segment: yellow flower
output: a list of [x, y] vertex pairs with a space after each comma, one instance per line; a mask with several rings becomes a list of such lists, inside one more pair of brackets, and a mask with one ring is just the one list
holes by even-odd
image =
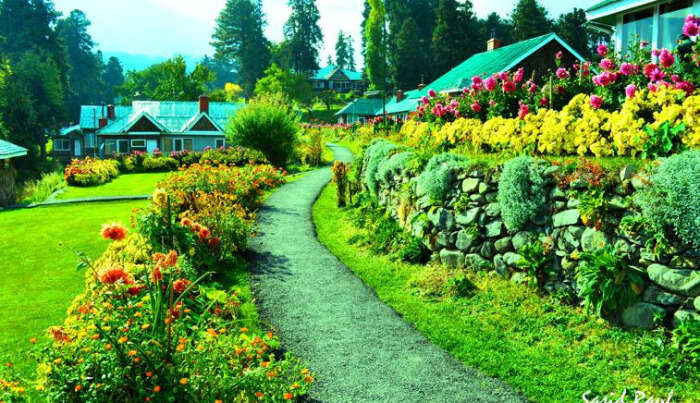
[[188, 383], [188, 378], [184, 378], [184, 377], [180, 379], [179, 382], [182, 385], [187, 385]]

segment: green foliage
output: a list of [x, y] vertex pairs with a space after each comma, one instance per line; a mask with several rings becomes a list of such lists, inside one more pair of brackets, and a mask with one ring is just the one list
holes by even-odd
[[365, 67], [371, 88], [382, 90], [386, 90], [386, 82], [388, 74], [387, 70], [386, 33], [385, 25], [386, 13], [382, 0], [368, 0], [370, 11], [364, 29], [364, 35], [366, 43], [365, 52]]
[[363, 182], [369, 189], [372, 194], [376, 195], [379, 188], [379, 180], [378, 176], [380, 164], [385, 161], [394, 153], [405, 150], [405, 147], [401, 147], [383, 139], [375, 139], [367, 149], [364, 154], [363, 166]]
[[506, 228], [511, 232], [515, 232], [523, 228], [536, 214], [542, 210], [546, 203], [545, 180], [542, 167], [535, 158], [522, 156], [510, 160], [505, 163], [499, 182], [497, 199], [501, 206], [502, 215]]
[[311, 102], [312, 94], [311, 86], [307, 78], [302, 74], [296, 74], [289, 70], [284, 70], [273, 63], [270, 67], [265, 70], [265, 76], [259, 79], [255, 86], [255, 94], [258, 96], [273, 96], [277, 94], [282, 94], [288, 99], [296, 101], [301, 105], [307, 105]]
[[528, 275], [528, 283], [532, 286], [542, 288], [550, 277], [556, 275], [554, 268], [553, 255], [549, 246], [538, 240], [535, 240], [522, 246], [519, 252], [521, 258], [517, 263], [518, 267], [527, 271]]
[[280, 99], [272, 98], [257, 98], [235, 114], [228, 124], [226, 130], [229, 143], [258, 150], [262, 152], [273, 165], [280, 167], [286, 165], [293, 153], [296, 140], [297, 128], [296, 120]]
[[102, 80], [104, 84], [104, 100], [112, 104], [117, 95], [117, 89], [123, 85], [124, 81], [124, 71], [120, 61], [117, 57], [111, 56], [108, 60], [104, 68], [102, 75]]
[[663, 122], [656, 130], [649, 124], [645, 125], [644, 130], [648, 135], [649, 139], [644, 145], [644, 150], [641, 155], [641, 159], [652, 158], [656, 158], [681, 152], [685, 147], [681, 140], [681, 136], [685, 130], [685, 123], [682, 122], [674, 126], [670, 126], [670, 122]]
[[449, 191], [458, 173], [469, 168], [469, 160], [464, 156], [456, 154], [446, 153], [433, 156], [428, 162], [423, 171], [417, 179], [418, 188], [434, 202], [443, 202]]
[[84, 159], [73, 159], [70, 164], [65, 169], [64, 176], [68, 185], [77, 186], [93, 186], [103, 184], [115, 178], [119, 175], [119, 161], [111, 159], [102, 160], [88, 157]]
[[593, 40], [595, 36], [601, 34], [595, 34], [586, 29], [585, 25], [587, 21], [586, 15], [584, 10], [580, 8], [575, 8], [570, 12], [566, 13], [559, 16], [554, 26], [555, 32], [568, 44], [581, 55], [589, 61], [592, 54], [592, 49], [590, 43], [602, 43]]
[[606, 317], [620, 311], [635, 302], [643, 284], [643, 276], [634, 269], [629, 267], [625, 261], [617, 255], [612, 246], [607, 245], [603, 248], [590, 252], [582, 253], [581, 260], [576, 273], [576, 281], [579, 289], [578, 296], [583, 299], [588, 312], [592, 308], [599, 317]]
[[519, 0], [512, 13], [512, 18], [514, 30], [514, 39], [517, 41], [525, 40], [551, 32], [552, 26], [552, 21], [548, 19], [547, 10], [543, 7], [535, 0]]
[[389, 158], [384, 160], [379, 164], [376, 177], [379, 181], [385, 184], [388, 184], [393, 175], [397, 175], [402, 174], [407, 171], [415, 172], [416, 168], [414, 162], [416, 155], [413, 151], [406, 151], [394, 154]]
[[40, 179], [27, 182], [23, 187], [21, 194], [20, 201], [22, 203], [37, 203], [45, 201], [48, 197], [56, 191], [65, 187], [67, 185], [63, 175], [58, 172], [50, 172], [42, 175]]
[[323, 43], [323, 35], [318, 23], [320, 19], [320, 14], [315, 0], [289, 0], [288, 4], [291, 8], [291, 13], [284, 26], [284, 35], [289, 47], [291, 55], [291, 68], [298, 73], [309, 74], [319, 69], [318, 58], [319, 48]]
[[416, 237], [404, 234], [405, 241], [403, 246], [398, 250], [398, 257], [403, 261], [408, 263], [421, 264], [426, 263], [430, 256], [430, 251], [421, 240]]
[[578, 209], [584, 223], [593, 224], [597, 227], [601, 226], [602, 220], [606, 216], [607, 210], [607, 201], [604, 188], [590, 188], [587, 190], [579, 194], [577, 198], [579, 202]]
[[698, 192], [698, 183], [700, 183], [700, 150], [690, 150], [661, 160], [660, 165], [654, 168], [650, 177], [651, 185], [636, 194], [635, 201], [641, 208], [643, 214], [655, 230], [667, 234], [667, 239], [678, 239], [682, 244], [696, 248], [700, 247], [700, 192]]
[[472, 294], [477, 289], [473, 282], [469, 280], [469, 278], [463, 275], [458, 275], [449, 278], [446, 283], [445, 286], [446, 295], [449, 295], [457, 297], [466, 297]]
[[436, 12], [436, 20], [432, 38], [432, 52], [434, 56], [436, 74], [443, 74], [464, 61], [474, 54], [483, 51], [484, 43], [478, 40], [464, 40], [464, 38], [478, 38], [480, 33], [477, 18], [473, 11], [471, 2], [462, 3], [455, 0], [440, 0]]
[[162, 157], [154, 157], [150, 155], [145, 157], [142, 163], [143, 170], [149, 172], [169, 171], [175, 169], [179, 164], [174, 158], [161, 156]]
[[356, 68], [354, 54], [353, 39], [351, 35], [345, 35], [343, 31], [339, 30], [335, 48], [336, 57], [335, 60], [335, 65], [341, 69], [348, 69], [354, 71]]
[[697, 370], [700, 366], [700, 321], [691, 319], [681, 322], [667, 337], [665, 329], [660, 329], [655, 332], [659, 335], [641, 346], [641, 350], [645, 353], [655, 357], [647, 371], [647, 376], [654, 378], [663, 378], [686, 379], [700, 382], [700, 375]]

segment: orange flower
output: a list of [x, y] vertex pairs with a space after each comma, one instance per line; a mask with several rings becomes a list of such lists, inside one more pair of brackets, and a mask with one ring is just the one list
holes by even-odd
[[153, 390], [155, 393], [159, 393], [161, 391], [161, 387], [159, 386], [155, 386]]
[[171, 250], [168, 254], [165, 259], [165, 265], [168, 267], [174, 267], [177, 263], [178, 255], [176, 251], [175, 250]]
[[112, 348], [112, 344], [109, 344], [109, 343], [105, 345], [105, 349], [108, 350], [110, 350]]
[[183, 293], [191, 283], [192, 282], [186, 279], [182, 279], [175, 281], [173, 284], [173, 288], [176, 293]]
[[284, 399], [287, 400], [292, 400], [293, 398], [293, 394], [292, 394], [288, 392], [284, 394]]
[[159, 283], [162, 280], [163, 276], [159, 266], [156, 266], [154, 270], [151, 272], [150, 277], [151, 281], [155, 283]]
[[305, 378], [305, 381], [308, 382], [312, 382], [313, 380], [313, 378], [312, 377], [307, 375]]
[[243, 333], [249, 332], [247, 331], [250, 330], [246, 327], [242, 327], [241, 329], [240, 327], [240, 332]]
[[104, 239], [110, 239], [116, 241], [124, 239], [126, 237], [127, 231], [121, 224], [115, 223], [105, 224], [102, 229], [102, 235]]
[[99, 276], [101, 282], [105, 284], [112, 284], [116, 283], [121, 280], [125, 284], [132, 284], [133, 282], [132, 277], [119, 266], [115, 266], [112, 268], [102, 272]]
[[188, 218], [182, 218], [180, 224], [185, 227], [190, 227], [192, 224], [192, 220]]
[[211, 235], [211, 231], [208, 228], [204, 227], [199, 231], [199, 236], [201, 239], [205, 239], [209, 237]]
[[187, 385], [188, 381], [188, 378], [184, 378], [184, 377], [180, 379], [179, 382], [182, 385]]
[[128, 341], [128, 337], [124, 336], [123, 336], [118, 339], [118, 341], [121, 345], [122, 344]]
[[263, 395], [263, 393], [258, 391], [258, 392], [255, 393], [255, 395], [257, 398], [261, 398]]
[[37, 340], [36, 337], [33, 337], [29, 339], [29, 342], [32, 344], [36, 344]]
[[215, 248], [219, 245], [220, 241], [218, 237], [212, 237], [208, 242], [208, 243], [211, 248]]
[[72, 341], [72, 338], [65, 331], [62, 327], [53, 327], [49, 329], [52, 336], [56, 342], [62, 342], [67, 343]]
[[210, 328], [208, 330], [207, 328], [207, 333], [212, 337], [214, 338], [218, 337], [218, 334], [214, 329]]
[[145, 374], [147, 378], [151, 378], [152, 377], [152, 373], [151, 371], [147, 371]]
[[82, 389], [82, 387], [79, 383], [76, 387], [75, 385], [74, 391], [75, 389], [75, 392], [80, 392]]

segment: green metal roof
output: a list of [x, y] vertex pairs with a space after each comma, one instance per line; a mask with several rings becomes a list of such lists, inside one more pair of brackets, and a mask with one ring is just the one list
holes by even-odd
[[586, 9], [586, 11], [592, 11], [609, 5], [620, 2], [622, 0], [604, 0]]
[[381, 98], [358, 98], [352, 102], [347, 105], [342, 109], [335, 114], [339, 116], [344, 115], [374, 116], [377, 110], [382, 108], [383, 102]]
[[16, 145], [7, 141], [0, 139], [0, 160], [8, 159], [27, 155], [27, 149]]
[[[411, 112], [415, 111], [417, 106], [420, 101], [420, 95], [419, 97], [420, 90], [414, 89], [416, 90], [406, 91], [404, 94], [405, 98], [399, 102], [396, 101], [396, 97], [392, 97], [386, 104], [386, 114], [399, 114], [404, 113]], [[383, 108], [380, 106], [378, 110], [374, 113], [377, 115], [383, 115]]]
[[554, 33], [550, 33], [485, 52], [475, 54], [465, 61], [428, 85], [417, 95], [421, 97], [427, 95], [429, 90], [433, 89], [437, 92], [460, 89], [471, 84], [471, 77], [476, 76], [486, 77], [496, 73], [510, 70], [523, 60], [550, 42], [557, 41], [572, 54], [580, 60], [585, 60], [579, 54]]
[[333, 65], [329, 65], [317, 71], [313, 78], [313, 79], [318, 80], [327, 80], [338, 70], [347, 76], [349, 80], [358, 81], [362, 80], [362, 72], [358, 72], [345, 69], [339, 69]]

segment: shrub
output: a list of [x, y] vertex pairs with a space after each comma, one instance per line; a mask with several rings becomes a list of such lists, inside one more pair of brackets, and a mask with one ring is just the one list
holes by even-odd
[[443, 153], [432, 157], [428, 162], [424, 170], [417, 179], [418, 193], [421, 195], [427, 195], [433, 202], [442, 202], [447, 195], [458, 173], [469, 168], [469, 161], [465, 156], [448, 153]]
[[200, 157], [198, 162], [203, 163], [201, 164], [208, 163], [215, 165], [223, 164], [231, 166], [238, 166], [240, 167], [249, 164], [268, 164], [269, 162], [262, 152], [253, 149], [237, 146], [235, 147], [229, 147], [225, 149], [211, 149], [203, 152]]
[[24, 203], [39, 203], [44, 201], [56, 191], [65, 187], [66, 183], [64, 176], [59, 172], [43, 173], [40, 179], [28, 182], [24, 186], [22, 191], [21, 202]]
[[629, 267], [622, 258], [618, 257], [613, 247], [608, 245], [600, 249], [590, 252], [584, 252], [581, 256], [581, 262], [577, 268], [576, 277], [579, 297], [583, 299], [587, 310], [593, 309], [598, 316], [608, 316], [622, 310], [632, 304], [637, 299], [637, 295], [642, 291], [643, 279], [640, 273]]
[[298, 128], [296, 120], [284, 106], [273, 100], [262, 98], [258, 98], [236, 113], [227, 126], [227, 134], [230, 144], [253, 148], [261, 151], [274, 166], [284, 166], [289, 160], [293, 152]]
[[377, 175], [379, 171], [380, 164], [385, 161], [394, 153], [405, 150], [405, 147], [400, 147], [384, 139], [375, 139], [364, 153], [363, 170], [363, 182], [369, 189], [372, 194], [376, 195], [378, 190], [379, 182]]
[[398, 252], [398, 257], [404, 262], [416, 264], [425, 264], [429, 259], [430, 255], [430, 251], [419, 238], [404, 233], [404, 240], [403, 245]]
[[535, 241], [527, 243], [521, 247], [519, 253], [521, 257], [517, 263], [518, 267], [527, 271], [528, 276], [527, 278], [530, 285], [542, 288], [548, 279], [552, 276], [556, 274], [553, 263], [553, 257], [551, 244], [535, 240]]
[[676, 379], [696, 379], [700, 377], [697, 370], [700, 366], [700, 320], [687, 319], [679, 324], [669, 335], [665, 335], [666, 329], [658, 329], [659, 336], [652, 339], [642, 346], [643, 353], [656, 358], [647, 369], [648, 376], [654, 379], [658, 379], [670, 377]]
[[161, 171], [168, 171], [178, 168], [178, 161], [173, 158], [169, 157], [160, 157], [148, 156], [143, 159], [142, 164], [144, 171], [154, 172]]
[[499, 182], [497, 199], [501, 207], [502, 215], [505, 226], [511, 232], [515, 232], [523, 228], [536, 214], [542, 210], [546, 203], [545, 188], [545, 181], [541, 165], [533, 157], [521, 156], [505, 162]]
[[120, 162], [112, 159], [103, 160], [95, 158], [86, 157], [85, 159], [73, 159], [70, 164], [66, 167], [64, 172], [66, 181], [69, 185], [78, 186], [92, 186], [106, 183], [119, 175], [119, 168]]
[[405, 151], [392, 155], [390, 158], [386, 159], [379, 164], [375, 179], [377, 179], [384, 184], [388, 184], [393, 175], [400, 175], [407, 171], [415, 171], [416, 165], [412, 163], [416, 157], [415, 153], [411, 151]]
[[[685, 245], [695, 248], [700, 248], [700, 192], [698, 192], [698, 183], [700, 183], [700, 150], [692, 150], [661, 160], [660, 164], [654, 169], [650, 177], [651, 185], [637, 193], [635, 201], [641, 208], [643, 214], [654, 228], [668, 235], [673, 235]], [[675, 238], [670, 236], [669, 240]]]

